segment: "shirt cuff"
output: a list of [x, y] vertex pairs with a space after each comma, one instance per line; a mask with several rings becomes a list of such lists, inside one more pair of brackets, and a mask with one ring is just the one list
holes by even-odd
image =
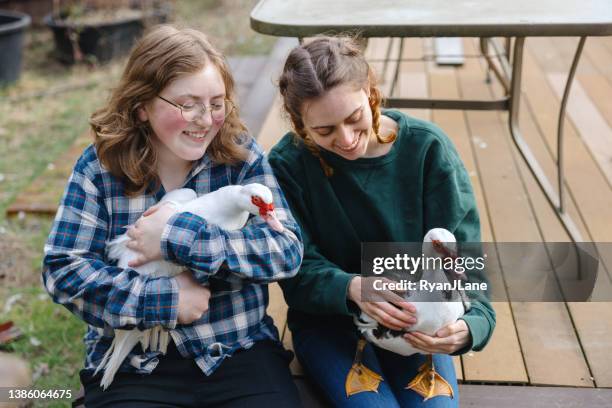
[[351, 280], [358, 275], [346, 273], [337, 273], [326, 291], [331, 294], [343, 294], [343, 296], [334, 295], [331, 302], [332, 313], [347, 315], [354, 315], [359, 309], [353, 302], [348, 299], [348, 288]]
[[464, 320], [468, 327], [470, 334], [470, 341], [465, 347], [450, 354], [453, 355], [459, 355], [464, 354], [472, 350], [474, 351], [478, 351], [482, 350], [489, 340], [490, 328], [490, 323], [486, 318], [478, 309], [473, 307], [469, 312], [460, 318], [460, 320]]
[[179, 290], [178, 284], [174, 278], [160, 277], [162, 278], [151, 278], [146, 282], [144, 290], [144, 323], [147, 328], [160, 325], [168, 329], [174, 329], [177, 323]]

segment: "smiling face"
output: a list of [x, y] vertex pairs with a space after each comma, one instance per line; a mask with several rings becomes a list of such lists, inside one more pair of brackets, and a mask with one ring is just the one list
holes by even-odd
[[353, 160], [363, 157], [369, 157], [375, 147], [376, 143], [371, 141], [373, 137], [372, 120], [372, 112], [370, 108], [366, 91], [362, 89], [357, 89], [348, 85], [340, 85], [331, 89], [320, 97], [305, 102], [302, 108], [302, 116], [305, 130], [317, 145], [348, 160]]
[[[195, 121], [189, 122], [183, 119], [180, 109], [159, 98], [155, 98], [139, 111], [140, 119], [149, 122], [154, 134], [160, 165], [180, 165], [187, 166], [192, 162], [201, 158], [223, 125], [224, 120], [213, 120], [209, 111], [197, 117]], [[207, 63], [203, 69], [195, 73], [182, 75], [167, 85], [158, 95], [176, 104], [181, 105], [191, 104], [194, 102], [203, 104], [208, 107], [213, 104], [222, 103], [226, 95], [225, 85], [217, 68], [211, 63]]]

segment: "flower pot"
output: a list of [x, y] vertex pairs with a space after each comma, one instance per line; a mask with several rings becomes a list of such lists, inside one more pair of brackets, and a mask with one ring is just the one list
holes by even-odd
[[[43, 21], [53, 32], [57, 58], [64, 63], [73, 64], [80, 58], [93, 59], [97, 62], [104, 63], [118, 56], [127, 54], [136, 40], [142, 35], [145, 25], [145, 20], [144, 16], [123, 18], [112, 21], [102, 21], [98, 23], [81, 24], [58, 19], [54, 19], [52, 15], [47, 15]], [[146, 17], [147, 21], [164, 22], [168, 13], [161, 9], [155, 12], [153, 16]]]
[[31, 21], [30, 17], [26, 14], [10, 11], [0, 10], [0, 55], [2, 58], [0, 65], [0, 85], [5, 85], [15, 81], [19, 78], [21, 69], [23, 43], [25, 30], [30, 25]]
[[43, 27], [43, 20], [44, 16], [52, 12], [53, 6], [53, 0], [0, 0], [0, 8], [3, 9], [17, 11], [27, 14], [32, 18], [32, 27]]

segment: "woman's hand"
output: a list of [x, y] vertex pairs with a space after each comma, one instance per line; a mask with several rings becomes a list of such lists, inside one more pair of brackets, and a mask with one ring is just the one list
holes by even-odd
[[178, 315], [177, 319], [180, 324], [189, 324], [199, 319], [209, 308], [209, 302], [211, 293], [208, 287], [200, 285], [195, 279], [190, 271], [185, 271], [174, 277], [179, 285]]
[[138, 257], [127, 264], [131, 267], [137, 267], [151, 261], [162, 259], [160, 242], [162, 233], [169, 218], [175, 214], [176, 210], [172, 204], [160, 204], [152, 207], [146, 211], [132, 227], [128, 229], [127, 234], [131, 239], [127, 244], [128, 248], [138, 253]]
[[[364, 280], [361, 276], [357, 276], [350, 281], [347, 295], [349, 299], [356, 303], [361, 310], [368, 315], [384, 326], [394, 330], [402, 330], [416, 323], [416, 308], [397, 294], [391, 291], [375, 291], [371, 296], [381, 299], [374, 301], [361, 301], [362, 291], [362, 285]], [[367, 284], [365, 287], [368, 292], [372, 292], [371, 285]]]
[[450, 354], [463, 348], [469, 344], [471, 340], [471, 335], [468, 326], [464, 320], [460, 319], [455, 322], [448, 325], [438, 330], [433, 337], [420, 332], [414, 332], [406, 333], [403, 337], [414, 347], [431, 354]]

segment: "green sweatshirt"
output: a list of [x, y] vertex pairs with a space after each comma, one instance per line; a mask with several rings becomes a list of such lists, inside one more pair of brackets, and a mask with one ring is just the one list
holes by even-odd
[[[302, 228], [304, 243], [304, 256], [300, 271], [295, 277], [280, 282], [289, 309], [288, 324], [292, 331], [318, 324], [327, 324], [353, 326], [352, 314], [359, 310], [347, 297], [348, 284], [353, 277], [360, 273], [361, 242], [421, 242], [429, 229], [437, 227], [445, 228], [454, 234], [458, 242], [480, 242], [480, 223], [472, 188], [468, 175], [452, 143], [442, 131], [431, 123], [415, 119], [397, 111], [388, 110], [382, 113], [398, 122], [398, 136], [389, 153], [383, 156], [350, 161], [322, 149], [322, 156], [335, 172], [329, 179], [325, 176], [318, 160], [290, 133], [285, 135], [269, 153], [269, 161], [288, 200], [294, 216]], [[495, 324], [495, 314], [488, 300], [482, 296], [477, 300], [473, 300], [471, 310], [463, 317], [471, 332], [472, 344], [457, 353], [482, 349], [491, 337]]]

